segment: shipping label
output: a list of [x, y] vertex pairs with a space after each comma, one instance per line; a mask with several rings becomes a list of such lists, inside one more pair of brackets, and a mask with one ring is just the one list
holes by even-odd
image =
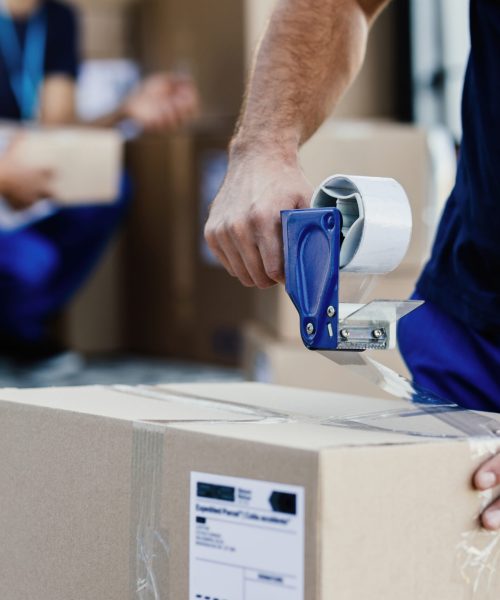
[[191, 476], [190, 505], [190, 600], [304, 600], [304, 545], [305, 495], [303, 487], [253, 480], [193, 472]]

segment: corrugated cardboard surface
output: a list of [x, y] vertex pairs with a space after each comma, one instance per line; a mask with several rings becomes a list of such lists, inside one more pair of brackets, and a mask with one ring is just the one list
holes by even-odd
[[[447, 443], [421, 446], [377, 447], [375, 451], [362, 448], [323, 452], [321, 460], [322, 501], [321, 512], [325, 530], [321, 547], [322, 564], [321, 573], [323, 598], [386, 600], [408, 598], [423, 600], [492, 599], [498, 597], [499, 573], [494, 571], [490, 583], [485, 572], [481, 575], [481, 559], [471, 571], [465, 565], [477, 551], [495, 542], [492, 536], [477, 529], [478, 495], [468, 488], [469, 479], [476, 465], [466, 444]], [[477, 532], [468, 557], [460, 551], [465, 532]], [[338, 540], [349, 540], [348, 549]], [[387, 490], [387, 494], [380, 495], [381, 488]], [[491, 564], [495, 564], [497, 559], [492, 556]], [[479, 589], [473, 591], [475, 583]]]
[[[382, 431], [364, 431], [322, 426], [321, 422], [328, 417], [407, 407], [407, 403], [255, 385], [234, 384], [230, 385], [196, 385], [110, 390], [101, 387], [31, 391], [5, 390], [0, 393], [0, 531], [0, 597], [12, 600], [80, 600], [138, 598], [135, 577], [137, 498], [149, 491], [146, 474], [134, 471], [139, 451], [137, 432], [149, 426], [132, 423], [143, 416], [158, 422], [152, 426], [161, 445], [148, 458], [162, 467], [156, 486], [158, 504], [151, 498], [141, 507], [147, 518], [154, 504], [158, 511], [157, 533], [169, 546], [168, 554], [158, 552], [151, 564], [162, 597], [187, 598], [188, 565], [189, 473], [194, 470], [305, 486], [306, 494], [306, 600], [356, 599], [413, 600], [496, 600], [500, 578], [496, 565], [498, 536], [480, 531], [475, 520], [481, 505], [480, 495], [472, 491], [469, 482], [473, 468], [483, 459], [480, 441], [435, 440]], [[292, 418], [239, 424], [237, 403], [277, 411]], [[479, 564], [465, 565], [464, 540], [479, 551], [489, 543], [493, 550]], [[209, 398], [229, 403], [221, 406], [210, 402]]]
[[126, 598], [128, 593], [130, 528], [130, 465], [132, 445], [131, 423], [66, 412], [23, 406], [10, 407], [2, 403], [0, 407], [1, 420], [0, 451], [0, 528], [2, 540], [0, 547], [0, 597], [11, 600], [49, 600], [105, 598], [112, 600]]

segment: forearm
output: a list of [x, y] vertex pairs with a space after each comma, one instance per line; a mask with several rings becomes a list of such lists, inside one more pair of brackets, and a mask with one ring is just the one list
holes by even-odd
[[252, 149], [262, 152], [268, 147], [274, 154], [278, 148], [286, 156], [295, 156], [301, 144], [309, 138], [332, 111], [359, 71], [363, 61], [370, 24], [387, 0], [280, 0], [271, 20], [256, 57], [240, 122], [232, 147], [234, 154]]

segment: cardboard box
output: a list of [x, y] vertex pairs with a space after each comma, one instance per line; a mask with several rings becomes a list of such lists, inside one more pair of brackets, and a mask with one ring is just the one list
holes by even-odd
[[236, 116], [239, 112], [244, 89], [245, 68], [244, 63], [244, 33], [243, 2], [232, 0], [217, 0], [217, 2], [201, 2], [197, 0], [151, 0], [137, 6], [134, 22], [136, 30], [138, 57], [147, 72], [158, 70], [178, 70], [190, 73], [199, 87], [202, 103], [203, 116], [217, 117]]
[[130, 56], [132, 52], [130, 44], [128, 12], [121, 6], [105, 5], [101, 6], [84, 7], [79, 10], [80, 14], [82, 34], [82, 41], [81, 46], [82, 56], [86, 59], [117, 59]]
[[[377, 397], [387, 397], [384, 393], [371, 383], [313, 351], [308, 351], [301, 341], [281, 341], [257, 323], [250, 323], [245, 327], [244, 344], [243, 372], [246, 379], [255, 382], [325, 391], [335, 390], [340, 393], [372, 396]], [[407, 368], [398, 350], [371, 352], [368, 356], [406, 377], [410, 376]]]
[[[470, 476], [485, 457], [484, 438], [468, 439], [421, 437], [409, 433], [451, 432], [436, 416], [426, 415], [409, 424], [416, 407], [400, 402], [262, 386], [238, 384], [106, 389], [102, 387], [29, 391], [3, 390], [0, 395], [0, 484], [1, 494], [0, 597], [12, 600], [81, 600], [138, 598], [222, 598], [254, 600], [418, 600], [497, 599], [500, 579], [496, 561], [499, 536], [479, 530], [477, 518], [485, 499], [470, 488]], [[332, 420], [391, 411], [393, 431], [333, 426]], [[500, 445], [493, 440], [486, 454]]]
[[29, 129], [23, 132], [23, 137], [16, 143], [16, 151], [20, 161], [33, 167], [50, 169], [54, 174], [53, 184], [55, 191], [54, 200], [60, 204], [75, 205], [101, 203], [111, 203], [117, 200], [122, 172], [122, 162], [123, 144], [121, 136], [116, 131], [84, 128], [49, 128], [45, 129]]
[[135, 184], [136, 194], [126, 233], [126, 245], [127, 282], [124, 296], [126, 300], [126, 325], [129, 349], [139, 352], [232, 365], [239, 364], [241, 356], [241, 326], [251, 317], [253, 294], [219, 267], [207, 260], [202, 231], [208, 208], [204, 174], [207, 156], [225, 154], [229, 133], [225, 128], [183, 132], [172, 136], [151, 136], [131, 143], [128, 162]]
[[142, 0], [65, 0], [76, 8], [79, 18], [80, 40], [80, 51], [84, 59], [117, 59], [131, 56], [134, 50], [131, 37], [133, 18], [133, 10], [138, 4], [142, 4]]
[[102, 354], [116, 352], [122, 352], [126, 348], [124, 338], [124, 329], [123, 274], [124, 264], [122, 239], [113, 240], [92, 275], [66, 309], [58, 324], [57, 333], [60, 340], [67, 347], [86, 354]]

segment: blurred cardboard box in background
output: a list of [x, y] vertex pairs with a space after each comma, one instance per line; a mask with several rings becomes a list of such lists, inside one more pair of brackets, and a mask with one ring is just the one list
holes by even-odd
[[327, 177], [336, 174], [359, 175], [394, 178], [403, 186], [409, 198], [413, 217], [413, 227], [412, 242], [401, 267], [419, 269], [428, 257], [442, 210], [453, 185], [456, 171], [456, 154], [451, 136], [443, 129], [431, 129], [392, 122], [354, 121], [332, 120], [326, 122], [301, 150], [300, 159], [304, 172], [313, 185], [317, 186]]
[[61, 128], [46, 128], [22, 129], [21, 136], [15, 144], [15, 151], [19, 161], [32, 167], [49, 169], [54, 174], [53, 187], [55, 192], [53, 200], [60, 204], [72, 205], [113, 203], [118, 198], [123, 165], [123, 140], [119, 133], [110, 129], [102, 130], [96, 129], [63, 127]]
[[136, 5], [134, 29], [137, 42], [137, 56], [146, 72], [165, 69], [183, 71], [192, 75], [200, 89], [204, 116], [229, 117], [234, 119], [239, 111], [244, 85], [244, 21], [242, 0], [218, 0], [214, 2], [201, 2], [197, 0], [151, 0]]
[[[234, 365], [238, 364], [241, 353], [241, 325], [251, 317], [253, 295], [217, 265], [207, 262], [204, 252], [203, 227], [207, 210], [205, 188], [209, 184], [211, 157], [225, 156], [230, 130], [223, 126], [208, 127], [167, 137], [148, 136], [131, 144], [129, 150], [129, 167], [135, 182], [136, 195], [126, 232], [125, 256], [127, 278], [124, 295], [127, 308], [126, 329], [127, 347], [137, 352]], [[214, 175], [222, 178], [225, 172]]]
[[68, 2], [77, 8], [80, 19], [80, 28], [81, 36], [80, 43], [83, 59], [112, 59], [128, 57], [133, 53], [133, 42], [131, 36], [132, 7], [142, 0], [69, 0]]

